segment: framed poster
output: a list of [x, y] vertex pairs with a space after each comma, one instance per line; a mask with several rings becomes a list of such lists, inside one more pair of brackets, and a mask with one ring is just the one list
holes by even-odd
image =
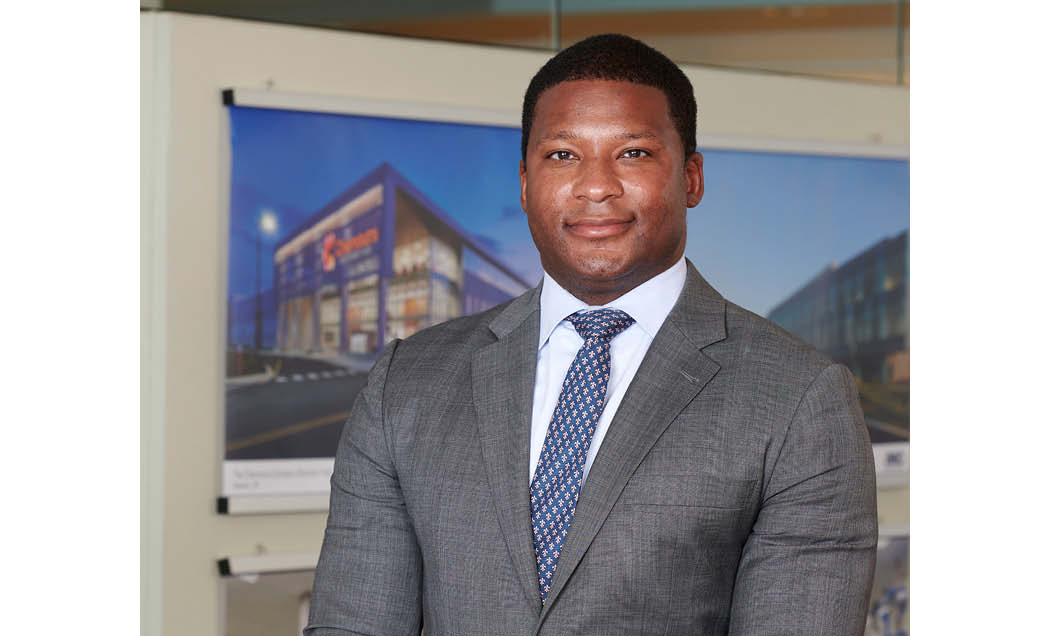
[[[225, 512], [325, 509], [334, 452], [342, 426], [374, 360], [384, 343], [451, 318], [481, 311], [520, 294], [540, 281], [543, 273], [519, 201], [520, 132], [518, 114], [235, 89], [226, 92], [231, 138], [224, 449], [220, 509]], [[707, 189], [701, 205], [690, 211], [687, 255], [726, 298], [770, 318], [849, 366], [858, 377], [874, 441], [907, 445], [908, 338], [907, 334], [908, 164], [903, 150], [878, 147], [786, 147], [780, 142], [707, 140], [704, 151]]]
[[[229, 109], [232, 151], [225, 405], [225, 449], [222, 493], [225, 497], [262, 495], [299, 498], [326, 492], [337, 440], [355, 396], [383, 345], [450, 318], [483, 310], [521, 294], [541, 279], [540, 264], [519, 205], [516, 161], [506, 162], [518, 152], [520, 133], [513, 127], [466, 123], [241, 106], [231, 94]], [[357, 109], [391, 113], [391, 105], [370, 104]]]
[[880, 487], [907, 483], [909, 463], [910, 413], [910, 302], [909, 165], [906, 158], [718, 149], [704, 151], [706, 191], [701, 204], [691, 212], [686, 254], [715, 288], [731, 301], [768, 318], [848, 367], [855, 377], [875, 455]]

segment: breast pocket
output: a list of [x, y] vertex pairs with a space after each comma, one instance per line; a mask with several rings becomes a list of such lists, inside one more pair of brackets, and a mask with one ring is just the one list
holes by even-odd
[[632, 505], [683, 506], [722, 509], [740, 509], [749, 507], [757, 485], [757, 480], [738, 480], [710, 474], [646, 474], [633, 475], [627, 483], [621, 499], [624, 504]]

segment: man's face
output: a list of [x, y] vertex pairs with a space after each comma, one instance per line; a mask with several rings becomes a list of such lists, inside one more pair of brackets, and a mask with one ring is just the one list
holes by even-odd
[[585, 80], [560, 83], [544, 91], [538, 99], [525, 158], [520, 165], [521, 203], [545, 270], [563, 287], [589, 304], [605, 304], [670, 267], [683, 255], [686, 238], [686, 208], [698, 205], [703, 193], [702, 156], [694, 152], [683, 162], [684, 149], [670, 117], [666, 95], [655, 87], [619, 81]]

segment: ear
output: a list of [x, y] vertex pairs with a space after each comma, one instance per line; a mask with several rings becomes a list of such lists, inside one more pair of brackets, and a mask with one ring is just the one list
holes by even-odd
[[687, 203], [687, 207], [692, 208], [699, 204], [703, 196], [704, 190], [703, 163], [703, 155], [699, 152], [695, 152], [686, 158], [685, 167], [685, 172]]
[[520, 196], [520, 203], [522, 210], [527, 212], [527, 205], [526, 188], [527, 184], [526, 171], [526, 164], [524, 159], [519, 161]]

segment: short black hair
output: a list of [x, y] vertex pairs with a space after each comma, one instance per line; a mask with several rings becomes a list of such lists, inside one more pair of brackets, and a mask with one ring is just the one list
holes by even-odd
[[523, 99], [521, 151], [524, 160], [537, 100], [545, 90], [563, 82], [579, 80], [599, 80], [622, 81], [651, 86], [659, 89], [665, 94], [669, 107], [669, 115], [680, 137], [687, 158], [696, 150], [696, 128], [697, 108], [692, 85], [682, 70], [662, 53], [638, 40], [621, 34], [602, 34], [589, 37], [563, 50], [546, 62], [531, 80]]

